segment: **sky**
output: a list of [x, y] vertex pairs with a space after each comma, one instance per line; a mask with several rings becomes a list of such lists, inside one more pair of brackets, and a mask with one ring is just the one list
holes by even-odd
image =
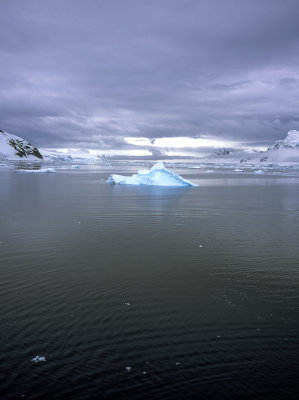
[[0, 128], [28, 140], [38, 147], [67, 150], [86, 149], [103, 154], [146, 155], [158, 158], [164, 155], [196, 155], [209, 153], [217, 148], [266, 148], [279, 139], [284, 138], [290, 129], [299, 129], [299, 0], [50, 0], [2, 0], [0, 4], [1, 20], [0, 47]]

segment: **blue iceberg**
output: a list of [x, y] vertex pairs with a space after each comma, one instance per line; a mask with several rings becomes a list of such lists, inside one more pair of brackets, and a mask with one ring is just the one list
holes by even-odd
[[169, 170], [164, 166], [163, 162], [156, 162], [150, 170], [139, 170], [138, 173], [131, 176], [112, 175], [108, 178], [107, 183], [114, 184], [137, 185], [163, 186], [172, 186], [177, 187], [181, 186], [186, 187], [192, 187], [199, 186], [183, 178], [174, 172]]

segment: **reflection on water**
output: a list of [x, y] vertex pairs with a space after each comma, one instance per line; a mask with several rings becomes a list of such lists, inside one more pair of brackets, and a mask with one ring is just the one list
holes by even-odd
[[[20, 174], [10, 170], [1, 171], [0, 201], [1, 343], [0, 364], [2, 379], [0, 390], [1, 398], [9, 400], [24, 397], [28, 399], [163, 399], [211, 399], [254, 398], [291, 399], [297, 397], [298, 359], [298, 283], [299, 185], [293, 178], [247, 177], [216, 173], [205, 176], [200, 171], [178, 170], [183, 176], [199, 184], [199, 188], [175, 188], [111, 186], [104, 183], [110, 173], [124, 172], [90, 167], [74, 171], [60, 169], [58, 174]], [[46, 357], [46, 362], [35, 363], [31, 361], [35, 356]]]

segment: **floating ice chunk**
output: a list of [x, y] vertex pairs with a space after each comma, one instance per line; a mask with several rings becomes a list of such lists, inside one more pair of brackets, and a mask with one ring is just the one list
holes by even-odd
[[74, 169], [80, 169], [80, 166], [78, 165], [72, 165], [71, 168]]
[[38, 355], [31, 360], [31, 361], [36, 363], [39, 362], [45, 362], [46, 360], [47, 359], [43, 356], [38, 356]]
[[131, 176], [112, 175], [108, 178], [107, 183], [114, 184], [140, 185], [147, 185], [154, 186], [152, 185], [163, 186], [176, 186], [193, 187], [197, 185], [183, 178], [174, 172], [167, 169], [162, 162], [158, 162], [149, 170], [139, 170], [138, 173]]
[[131, 306], [131, 303], [125, 301], [124, 304], [128, 306]]
[[235, 171], [233, 172], [242, 172], [243, 170], [237, 168], [233, 170]]
[[260, 170], [257, 170], [253, 173], [258, 174], [264, 174], [264, 171]]
[[181, 363], [180, 362], [176, 362], [176, 366], [180, 365]]
[[26, 169], [21, 169], [17, 170], [18, 172], [27, 173], [56, 173], [56, 172], [55, 168], [42, 168], [40, 169], [30, 169], [24, 170]]
[[125, 368], [129, 373], [131, 371], [131, 367], [125, 367]]
[[143, 371], [144, 376], [147, 372], [145, 371]]

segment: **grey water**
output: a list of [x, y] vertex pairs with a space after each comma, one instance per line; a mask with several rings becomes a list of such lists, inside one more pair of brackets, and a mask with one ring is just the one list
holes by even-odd
[[[110, 186], [105, 182], [110, 173], [131, 173], [132, 167], [105, 168], [89, 166], [76, 170], [58, 168], [56, 174], [24, 174], [12, 169], [0, 168], [0, 377], [0, 398], [5, 400], [16, 399], [164, 399], [296, 399], [298, 393], [299, 357], [299, 178], [298, 171], [254, 175], [253, 171], [239, 173], [220, 169], [208, 174], [203, 170], [180, 169], [176, 172], [198, 184], [197, 188], [177, 188]], [[45, 362], [32, 362], [37, 355], [46, 358]]]

